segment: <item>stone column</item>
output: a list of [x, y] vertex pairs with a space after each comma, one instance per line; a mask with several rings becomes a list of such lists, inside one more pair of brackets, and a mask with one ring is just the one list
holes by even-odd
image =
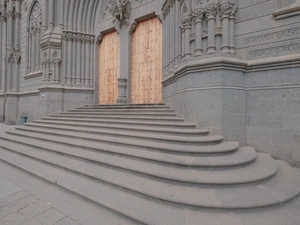
[[66, 47], [67, 62], [68, 60], [67, 69], [67, 73], [65, 74], [66, 78], [66, 86], [69, 87], [73, 87], [71, 78], [72, 68], [72, 46], [73, 38], [73, 34], [69, 32], [70, 33], [67, 33], [66, 43], [67, 49]]
[[185, 14], [182, 18], [180, 22], [180, 28], [181, 28], [183, 33], [182, 38], [183, 36], [183, 42], [184, 42], [182, 46], [184, 47], [183, 55], [182, 60], [185, 60], [191, 57], [192, 53], [191, 55], [190, 41], [191, 25], [191, 18], [192, 18], [190, 14]]
[[48, 4], [49, 8], [49, 18], [48, 16], [49, 22], [49, 28], [50, 32], [53, 32], [54, 30], [54, 9], [55, 5], [54, 0], [48, 0], [49, 2], [49, 6]]
[[28, 46], [27, 51], [28, 49], [27, 56], [27, 73], [30, 73], [31, 71], [31, 53], [32, 45], [31, 47], [32, 43], [32, 33], [30, 32], [30, 28], [27, 29], [28, 33]]
[[50, 69], [51, 63], [50, 59], [46, 59], [45, 64], [46, 62], [46, 67], [45, 72], [46, 70], [46, 77], [45, 75], [46, 79], [46, 83], [49, 83], [50, 81]]
[[81, 34], [77, 34], [76, 39], [76, 43], [77, 51], [76, 55], [77, 59], [76, 66], [76, 80], [75, 87], [81, 87], [81, 75], [82, 77], [81, 70], [81, 61], [82, 53], [81, 49], [82, 41], [82, 36]]
[[229, 24], [229, 31], [230, 39], [229, 37], [230, 51], [231, 53], [235, 53], [235, 46], [234, 39], [235, 31], [234, 27], [235, 19], [235, 13], [236, 13], [238, 9], [236, 4], [231, 4], [231, 8]]
[[208, 25], [208, 39], [207, 54], [212, 54], [216, 52], [215, 39], [215, 26], [217, 11], [218, 8], [216, 4], [209, 4], [205, 9], [206, 17]]
[[219, 8], [220, 12], [220, 14], [222, 25], [222, 42], [221, 51], [224, 53], [228, 53], [230, 52], [229, 37], [229, 21], [231, 9], [231, 3], [228, 3], [224, 2], [226, 3], [221, 3]]
[[194, 52], [195, 56], [199, 56], [203, 55], [202, 37], [202, 30], [204, 15], [204, 9], [202, 8], [198, 8], [194, 10], [192, 15], [194, 19], [195, 25], [195, 50]]
[[35, 72], [36, 71], [36, 67], [37, 55], [35, 54], [37, 49], [37, 45], [36, 34], [37, 36], [36, 30], [33, 30], [32, 45], [32, 63], [33, 61], [32, 66], [32, 72]]
[[20, 39], [20, 20], [21, 16], [20, 7], [20, 3], [19, 1], [15, 1], [15, 19], [14, 36], [14, 47], [16, 51], [20, 51], [20, 45], [19, 47]]
[[117, 100], [118, 105], [119, 104], [123, 104], [127, 103], [127, 79], [125, 78], [119, 78], [118, 80], [119, 96]]

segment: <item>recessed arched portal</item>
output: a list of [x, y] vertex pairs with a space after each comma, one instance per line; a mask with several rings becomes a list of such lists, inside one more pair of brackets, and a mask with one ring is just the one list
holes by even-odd
[[162, 87], [161, 83], [162, 79], [162, 25], [158, 18], [155, 17], [150, 19], [143, 21], [138, 24], [134, 33], [132, 37], [132, 64], [131, 103], [158, 103], [162, 102]]
[[118, 97], [118, 80], [120, 73], [120, 39], [119, 35], [116, 31], [108, 34], [104, 35], [103, 39], [100, 45], [100, 52], [99, 75], [99, 104], [115, 104]]

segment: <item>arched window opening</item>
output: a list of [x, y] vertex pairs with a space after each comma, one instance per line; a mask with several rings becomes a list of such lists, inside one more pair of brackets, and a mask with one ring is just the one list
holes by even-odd
[[41, 72], [41, 62], [40, 58], [41, 54], [40, 45], [41, 38], [42, 16], [42, 11], [39, 2], [35, 2], [35, 4], [31, 11], [29, 23], [27, 31], [28, 31], [27, 60], [27, 74], [36, 73]]

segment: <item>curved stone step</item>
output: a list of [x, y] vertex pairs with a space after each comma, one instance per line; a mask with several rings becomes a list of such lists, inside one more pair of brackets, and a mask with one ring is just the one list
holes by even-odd
[[144, 116], [136, 117], [128, 116], [108, 115], [82, 115], [84, 114], [78, 115], [58, 114], [50, 114], [49, 117], [68, 118], [80, 118], [85, 119], [83, 118], [92, 119], [96, 119], [119, 120], [123, 120], [146, 121], [153, 121], [170, 122], [174, 123], [175, 122], [184, 122], [184, 118], [175, 117], [152, 117]]
[[[165, 164], [155, 164], [151, 162], [147, 162], [134, 159], [125, 158], [117, 156], [106, 155], [88, 154], [91, 156], [85, 156], [81, 154], [81, 159], [83, 159], [99, 163], [103, 165], [113, 166], [115, 168], [122, 169], [131, 172], [138, 173], [142, 175], [147, 175], [156, 178], [165, 179], [166, 181], [173, 181], [186, 183], [201, 184], [241, 184], [260, 181], [269, 177], [275, 174], [277, 170], [276, 164], [272, 161], [274, 161], [268, 154], [259, 154], [254, 163], [244, 167], [231, 167], [221, 170], [214, 170], [203, 168], [187, 168], [175, 167]], [[32, 150], [35, 152], [29, 156], [33, 157], [37, 156], [40, 152]], [[2, 147], [10, 148], [10, 146], [4, 143], [0, 143]], [[31, 151], [27, 146], [27, 151], [22, 154], [27, 154]], [[72, 155], [72, 151], [67, 154]], [[17, 148], [13, 151], [19, 151]], [[51, 153], [47, 154], [51, 156]]]
[[152, 134], [140, 132], [128, 131], [129, 130], [119, 131], [106, 129], [94, 128], [85, 128], [70, 126], [45, 125], [30, 123], [25, 124], [26, 127], [35, 128], [40, 128], [50, 130], [48, 129], [64, 131], [79, 132], [93, 134], [97, 134], [105, 136], [112, 136], [128, 138], [144, 140], [152, 140], [161, 142], [172, 143], [187, 145], [192, 145], [203, 144], [203, 140], [202, 136], [194, 137], [177, 136], [161, 134]]
[[[213, 145], [222, 141], [224, 137], [215, 135], [201, 136], [196, 138], [192, 137], [180, 137], [180, 136], [172, 138], [167, 136], [163, 137], [160, 135], [149, 135], [149, 137], [138, 133], [135, 135], [131, 135], [129, 140], [129, 135], [125, 136], [117, 135], [102, 135], [82, 133], [75, 131], [52, 130], [48, 129], [33, 127], [16, 127], [16, 130], [20, 130], [30, 132], [35, 132], [63, 136], [73, 138], [78, 138], [87, 140], [107, 143], [124, 145], [129, 146], [135, 146], [147, 148], [151, 148], [160, 149], [161, 144], [173, 146], [178, 149], [178, 147], [184, 148], [188, 146], [194, 147], [200, 145]], [[190, 143], [185, 141], [187, 140], [194, 140]], [[132, 141], [133, 137], [136, 140]], [[171, 141], [167, 140], [173, 140]]]
[[179, 128], [187, 129], [188, 128], [193, 129], [197, 126], [193, 123], [186, 123], [180, 122], [176, 123], [172, 122], [148, 122], [144, 121], [124, 120], [111, 120], [113, 119], [107, 120], [96, 119], [80, 118], [68, 118], [50, 117], [42, 117], [41, 120], [61, 121], [67, 121], [84, 122], [88, 122], [109, 124], [122, 124], [138, 126], [160, 127], [164, 127]]
[[[239, 146], [239, 142], [232, 142], [218, 143], [214, 145], [192, 146], [184, 146], [184, 148], [180, 145], [172, 144], [160, 143], [141, 141], [143, 142], [137, 141], [133, 142], [129, 141], [123, 144], [133, 147], [135, 147], [139, 150], [151, 150], [155, 151], [171, 153], [180, 154], [200, 154], [225, 153], [235, 151]], [[35, 132], [32, 133], [20, 130], [13, 130], [11, 131], [7, 131], [8, 134], [16, 135], [30, 138], [29, 137], [46, 141], [51, 141], [72, 146], [82, 146], [80, 143], [82, 142], [89, 143], [94, 146], [99, 146], [105, 144], [100, 142], [89, 142], [91, 141], [78, 138], [74, 138], [58, 136], [54, 134], [42, 134]], [[112, 146], [110, 143], [106, 145]], [[116, 144], [112, 145], [119, 146], [114, 142]]]
[[[206, 135], [210, 132], [209, 131], [208, 129], [188, 129], [164, 128], [156, 127], [158, 128], [149, 127], [135, 126], [117, 125], [119, 124], [114, 125], [104, 124], [86, 123], [70, 122], [50, 121], [44, 120], [34, 120], [33, 123], [36, 124], [51, 124], [59, 126], [66, 126], [79, 127], [92, 128], [96, 128], [114, 130], [124, 130], [140, 132], [159, 133], [165, 134], [168, 135], [189, 136], [193, 136]], [[26, 123], [26, 125], [30, 124], [31, 123]]]
[[[279, 169], [278, 173], [272, 178], [260, 184], [237, 186], [230, 186], [227, 188], [217, 186], [208, 188], [195, 187], [172, 185], [165, 185], [161, 186], [157, 183], [150, 183], [147, 185], [144, 183], [140, 183], [144, 189], [154, 194], [167, 202], [175, 202], [177, 198], [187, 202], [191, 201], [198, 206], [210, 208], [223, 209], [234, 209], [263, 207], [282, 203], [296, 197], [300, 191], [300, 176], [284, 162], [277, 162]], [[119, 204], [125, 200], [120, 196], [125, 195], [129, 198], [126, 202], [130, 209], [134, 204], [138, 203], [141, 211], [136, 211], [135, 214], [139, 221], [145, 221], [142, 211], [147, 209], [147, 206], [157, 203], [158, 208], [160, 203], [155, 202], [148, 198], [144, 198], [137, 193], [132, 191], [128, 193], [110, 185], [104, 191], [103, 187], [107, 187], [106, 182], [94, 182], [81, 176], [72, 175], [66, 171], [60, 170], [49, 166], [32, 159], [20, 156], [0, 149], [1, 159], [28, 172], [32, 173], [84, 197], [89, 193], [90, 199], [100, 204], [110, 208], [124, 215], [128, 216], [126, 209], [121, 210], [116, 208], [115, 203]], [[93, 176], [99, 176], [99, 172], [89, 166], [86, 168], [83, 162], [74, 166], [74, 162], [61, 160], [61, 164], [68, 168], [68, 163], [72, 164], [72, 168], [80, 168], [87, 171], [83, 173], [93, 173]], [[120, 182], [124, 179], [123, 174], [113, 178], [110, 173], [105, 175], [114, 182]], [[112, 196], [112, 193], [118, 201], [113, 204], [108, 206], [111, 201], [107, 201], [106, 196]], [[125, 180], [124, 184], [133, 185], [140, 182], [133, 179], [131, 183]], [[146, 211], [154, 216], [159, 216], [151, 211]], [[80, 189], [87, 184], [88, 184], [84, 190]], [[169, 205], [161, 204], [167, 208]], [[60, 160], [56, 159], [52, 159], [48, 157], [49, 160]], [[96, 183], [99, 188], [94, 188]], [[186, 203], [181, 206], [191, 205]], [[137, 202], [133, 202], [136, 196]], [[102, 195], [96, 195], [97, 192]]]
[[[20, 136], [16, 138], [10, 135], [6, 135], [1, 139], [5, 140], [46, 150], [57, 152], [76, 157], [83, 158], [87, 157], [91, 160], [98, 157], [99, 158], [106, 157], [107, 154], [133, 158], [151, 161], [158, 163], [163, 163], [181, 166], [187, 166], [188, 168], [197, 167], [227, 167], [244, 165], [254, 161], [257, 155], [255, 150], [251, 146], [241, 147], [235, 151], [227, 153], [219, 154], [177, 155], [172, 153], [172, 154], [161, 152], [150, 151], [139, 149], [115, 146], [112, 149], [112, 145], [101, 144], [96, 146], [87, 141], [73, 141], [73, 146], [68, 146], [56, 143], [54, 138], [52, 144], [45, 145], [44, 141], [36, 139], [32, 139], [29, 141], [28, 137], [24, 137]], [[235, 146], [234, 143], [221, 143], [225, 148], [231, 144], [231, 146]], [[64, 142], [63, 138], [58, 138], [63, 140], [57, 140]], [[89, 151], [84, 151], [85, 149]]]

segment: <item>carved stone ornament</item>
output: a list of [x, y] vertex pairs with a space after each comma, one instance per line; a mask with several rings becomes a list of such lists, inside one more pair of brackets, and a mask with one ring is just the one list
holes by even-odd
[[38, 2], [37, 2], [34, 7], [32, 11], [31, 17], [30, 20], [30, 26], [31, 30], [36, 31], [41, 29], [42, 23], [42, 11], [40, 6]]
[[104, 37], [103, 34], [100, 34], [97, 38], [97, 42], [95, 42], [99, 45], [100, 45], [103, 38]]
[[170, 10], [173, 6], [175, 2], [175, 0], [166, 0], [164, 4], [163, 5], [162, 10], [163, 18], [165, 18], [168, 14]]
[[179, 25], [182, 30], [184, 30], [190, 28], [191, 28], [191, 24], [192, 16], [191, 14], [185, 14], [180, 21], [180, 25]]
[[207, 19], [215, 18], [218, 12], [218, 5], [216, 4], [212, 4], [208, 5], [205, 9], [205, 14]]
[[108, 4], [110, 13], [111, 13], [114, 18], [113, 22], [114, 21], [119, 20], [121, 25], [124, 21], [128, 27], [129, 23], [129, 19], [131, 11], [131, 6], [130, 8], [131, 3], [130, 0], [110, 0], [110, 2]]
[[23, 4], [24, 10], [26, 13], [28, 9], [28, 4], [26, 0]]
[[195, 22], [202, 22], [204, 18], [205, 10], [204, 8], [199, 8], [195, 9], [192, 13], [192, 16]]
[[233, 18], [235, 17], [235, 14], [238, 10], [238, 6], [235, 4], [231, 4], [232, 7], [231, 8], [230, 17]]
[[130, 27], [129, 34], [132, 35], [136, 28], [138, 24], [135, 20], [131, 25]]
[[21, 58], [21, 53], [19, 49], [15, 49], [13, 46], [9, 45], [8, 45], [6, 49], [6, 60], [9, 62], [14, 62], [19, 63], [19, 62]]
[[229, 17], [233, 6], [231, 3], [221, 3], [219, 6], [220, 16], [221, 18], [225, 17]]

